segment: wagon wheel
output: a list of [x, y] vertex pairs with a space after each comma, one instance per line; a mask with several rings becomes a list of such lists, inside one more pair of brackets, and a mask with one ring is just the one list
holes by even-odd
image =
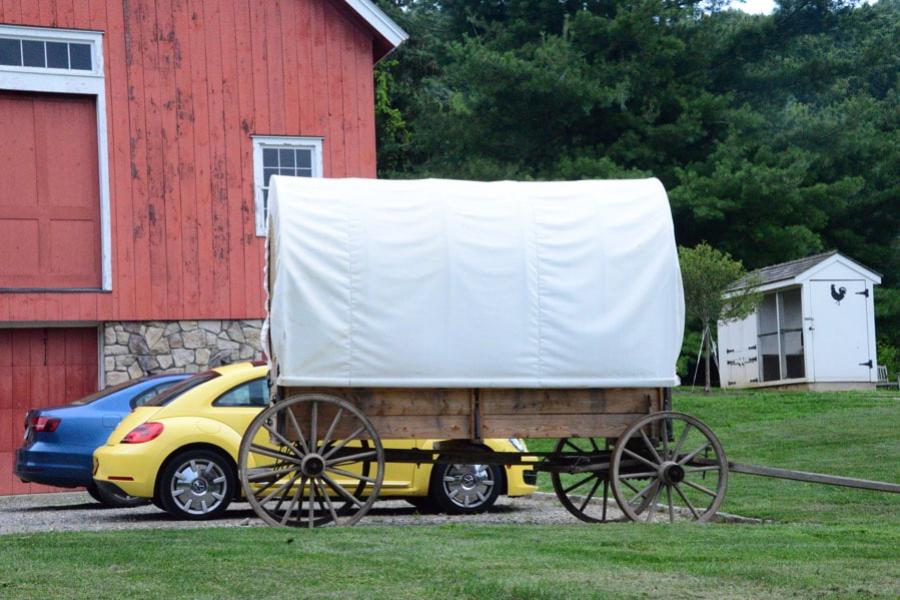
[[[551, 478], [555, 494], [565, 509], [582, 521], [596, 523], [622, 520], [609, 518], [607, 509], [609, 504], [609, 469], [571, 474], [552, 472]], [[609, 441], [604, 438], [561, 438], [557, 443], [554, 452], [575, 457], [609, 453]], [[640, 513], [651, 502], [647, 498], [642, 505], [637, 507], [636, 512]]]
[[[622, 511], [632, 520], [654, 521], [658, 504], [661, 497], [668, 520], [673, 523], [677, 512], [699, 522], [711, 520], [724, 499], [727, 484], [728, 464], [720, 442], [708, 427], [699, 420], [686, 414], [674, 412], [659, 412], [643, 418], [632, 425], [619, 439], [613, 451], [610, 474], [612, 491]], [[670, 435], [661, 434], [658, 443], [647, 435], [654, 429], [664, 432], [667, 427]], [[646, 498], [650, 498], [651, 507], [646, 509]]]
[[239, 456], [241, 486], [249, 503], [260, 518], [273, 526], [316, 527], [330, 524], [352, 525], [365, 515], [376, 500], [384, 475], [384, 454], [380, 440], [370, 421], [353, 405], [339, 398], [318, 394], [302, 394], [275, 403], [256, 416], [242, 439]]
[[[608, 470], [571, 474], [552, 472], [551, 476], [554, 492], [561, 503], [569, 512], [582, 521], [594, 523], [608, 521], [607, 510], [609, 492], [608, 477]], [[596, 438], [561, 438], [557, 443], [554, 452], [574, 456], [585, 456], [602, 453], [601, 447]], [[602, 447], [608, 451], [608, 443], [604, 438]]]

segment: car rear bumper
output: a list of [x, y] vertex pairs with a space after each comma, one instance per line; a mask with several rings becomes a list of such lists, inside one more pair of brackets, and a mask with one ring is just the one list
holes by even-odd
[[98, 486], [107, 483], [115, 486], [127, 495], [144, 498], [152, 498], [154, 494], [155, 479], [160, 465], [155, 461], [156, 454], [145, 452], [141, 445], [131, 445], [119, 444], [115, 446], [102, 446], [94, 452], [94, 469], [93, 480]]
[[37, 450], [30, 448], [19, 448], [16, 452], [16, 458], [13, 471], [15, 476], [27, 483], [36, 483], [61, 487], [74, 487], [90, 485], [92, 481], [91, 470], [91, 454], [84, 454], [72, 452], [57, 452]]

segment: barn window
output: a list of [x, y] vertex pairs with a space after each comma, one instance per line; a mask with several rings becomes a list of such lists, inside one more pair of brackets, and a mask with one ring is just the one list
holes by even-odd
[[[111, 237], [110, 228], [106, 102], [102, 32], [21, 26], [0, 25], [0, 109], [8, 119], [0, 120], [1, 138], [9, 142], [0, 162], [16, 165], [16, 176], [8, 178], [0, 192], [0, 253], [13, 257], [0, 270], [0, 288], [44, 290], [57, 289], [111, 289]], [[73, 252], [71, 242], [77, 243]]]
[[0, 37], [0, 65], [15, 67], [24, 67], [86, 71], [93, 71], [92, 47], [90, 43], [42, 40], [11, 37]]
[[322, 138], [271, 136], [253, 136], [254, 152], [254, 169], [256, 213], [256, 233], [260, 236], [266, 236], [266, 221], [270, 180], [273, 175], [280, 175], [302, 177], [322, 177]]

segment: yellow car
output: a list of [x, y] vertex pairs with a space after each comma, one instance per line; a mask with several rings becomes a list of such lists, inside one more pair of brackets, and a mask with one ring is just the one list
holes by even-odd
[[[236, 467], [241, 439], [250, 423], [268, 402], [266, 363], [250, 362], [216, 368], [189, 378], [128, 415], [94, 454], [94, 480], [98, 486], [153, 500], [156, 505], [178, 518], [205, 519], [220, 515], [232, 500], [242, 497]], [[535, 492], [536, 474], [530, 467], [512, 466], [441, 464], [437, 465], [388, 463], [379, 497], [404, 499], [421, 509], [435, 508], [453, 514], [480, 512], [491, 506], [499, 495], [521, 496]], [[382, 440], [385, 448], [410, 449], [431, 449], [437, 440]], [[485, 445], [494, 451], [526, 451], [524, 443], [517, 439], [485, 440]]]

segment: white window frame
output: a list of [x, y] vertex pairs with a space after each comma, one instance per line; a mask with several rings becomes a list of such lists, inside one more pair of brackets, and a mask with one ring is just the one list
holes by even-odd
[[261, 136], [253, 135], [252, 139], [253, 145], [254, 186], [256, 235], [262, 237], [267, 236], [267, 227], [263, 196], [264, 179], [263, 150], [288, 148], [293, 149], [307, 149], [312, 151], [311, 165], [312, 169], [312, 177], [323, 177], [323, 138], [319, 137], [293, 136]]
[[22, 91], [90, 95], [95, 97], [97, 129], [101, 243], [101, 290], [106, 291], [112, 290], [111, 235], [110, 202], [108, 162], [108, 143], [104, 65], [103, 58], [103, 32], [93, 31], [4, 25], [0, 24], [0, 36], [39, 41], [51, 41], [85, 43], [90, 44], [92, 70], [84, 70], [0, 65], [0, 89]]

